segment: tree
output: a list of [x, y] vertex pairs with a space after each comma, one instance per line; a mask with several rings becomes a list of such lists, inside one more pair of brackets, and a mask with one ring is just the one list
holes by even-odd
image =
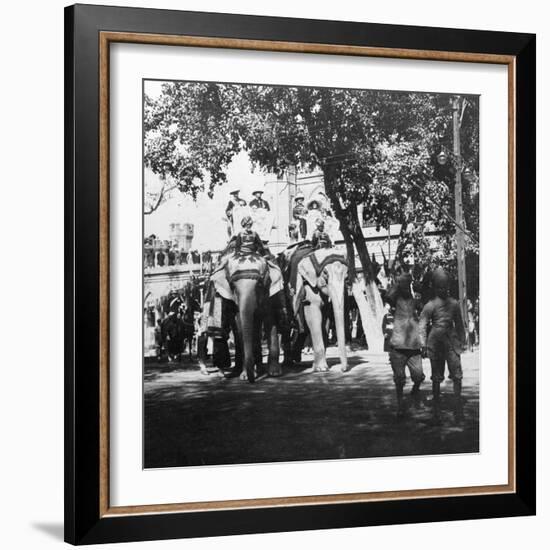
[[[254, 164], [263, 170], [278, 173], [292, 167], [305, 171], [322, 170], [327, 195], [331, 202], [351, 260], [357, 255], [361, 265], [369, 311], [363, 308], [362, 316], [367, 315], [369, 328], [381, 326], [382, 304], [374, 283], [372, 264], [362, 232], [363, 220], [358, 219], [357, 204], [364, 204], [364, 217], [368, 222], [385, 227], [391, 222], [401, 223], [403, 238], [409, 225], [421, 227], [429, 220], [445, 227], [452, 223], [448, 213], [452, 208], [452, 167], [440, 168], [435, 157], [448, 138], [449, 118], [448, 97], [434, 94], [365, 90], [197, 83], [166, 83], [158, 100], [146, 99], [145, 108], [146, 131], [145, 162], [154, 172], [171, 181], [183, 192], [195, 197], [200, 190], [212, 193], [215, 186], [225, 181], [225, 170], [234, 155], [245, 149]], [[477, 169], [477, 98], [470, 98], [472, 106], [465, 119], [465, 149], [472, 158], [472, 167]], [[350, 263], [352, 280], [356, 279], [353, 259]], [[360, 290], [355, 287], [356, 299], [361, 300]]]
[[162, 94], [155, 101], [146, 95], [144, 104], [145, 164], [160, 177], [161, 183], [146, 199], [147, 203], [145, 213], [149, 214], [158, 208], [174, 189], [196, 199], [199, 193], [206, 190], [211, 196], [216, 185], [226, 182], [225, 170], [232, 159], [240, 150], [240, 137], [233, 127], [233, 112], [236, 107], [231, 88], [205, 83], [165, 83], [162, 88]]

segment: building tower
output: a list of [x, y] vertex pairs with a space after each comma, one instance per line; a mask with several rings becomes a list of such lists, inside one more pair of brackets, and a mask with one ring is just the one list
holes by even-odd
[[188, 252], [192, 246], [192, 242], [194, 234], [194, 225], [191, 223], [170, 223], [170, 232], [169, 237], [172, 242], [181, 250]]
[[292, 218], [293, 199], [296, 193], [296, 171], [287, 170], [281, 176], [270, 173], [265, 176], [264, 186], [266, 199], [269, 203], [273, 214], [273, 228], [270, 235], [269, 246], [270, 250], [275, 254], [285, 249], [289, 242], [288, 229], [289, 224]]

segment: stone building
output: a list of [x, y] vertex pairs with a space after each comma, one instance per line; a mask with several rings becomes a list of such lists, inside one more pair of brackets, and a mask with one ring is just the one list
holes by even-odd
[[177, 247], [180, 251], [187, 252], [191, 251], [194, 234], [194, 225], [191, 223], [171, 223], [170, 226], [169, 240], [171, 240], [173, 245]]

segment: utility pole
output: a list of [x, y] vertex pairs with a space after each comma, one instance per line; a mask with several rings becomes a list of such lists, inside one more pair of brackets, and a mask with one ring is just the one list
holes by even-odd
[[[462, 193], [462, 162], [460, 136], [460, 129], [462, 118], [463, 100], [457, 96], [453, 96], [451, 100], [453, 115], [453, 151], [457, 164], [456, 169], [454, 193], [455, 201], [455, 218], [460, 226], [465, 227], [463, 212]], [[467, 308], [466, 283], [465, 242], [465, 234], [457, 225], [456, 230], [457, 258], [458, 282], [458, 298], [466, 332], [467, 330], [468, 315]]]

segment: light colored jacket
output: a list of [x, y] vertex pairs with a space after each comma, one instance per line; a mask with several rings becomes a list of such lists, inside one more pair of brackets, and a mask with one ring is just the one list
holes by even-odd
[[397, 285], [389, 290], [386, 295], [386, 299], [395, 309], [393, 317], [393, 332], [389, 342], [390, 346], [395, 349], [418, 350], [422, 347], [419, 332], [419, 321], [418, 314], [419, 308], [418, 301], [411, 296], [402, 296]]

